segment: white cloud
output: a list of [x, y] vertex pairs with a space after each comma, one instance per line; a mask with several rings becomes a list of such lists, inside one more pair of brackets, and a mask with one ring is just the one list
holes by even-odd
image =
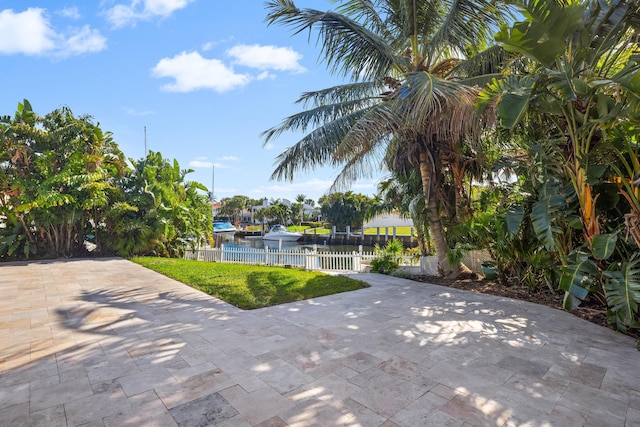
[[45, 15], [45, 10], [40, 8], [30, 8], [23, 12], [15, 13], [9, 8], [0, 12], [0, 54], [18, 54], [63, 57], [104, 50], [106, 46], [106, 40], [98, 30], [93, 30], [87, 25], [81, 28], [75, 28], [68, 30], [67, 34], [56, 33], [49, 20]]
[[[237, 45], [226, 52], [234, 59], [232, 64], [262, 70], [257, 76], [246, 73], [238, 73], [234, 70], [233, 66], [215, 58], [205, 58], [198, 52], [183, 52], [173, 57], [162, 58], [151, 71], [152, 76], [161, 78], [165, 77], [174, 79], [174, 82], [161, 87], [165, 90], [175, 92], [189, 92], [202, 89], [210, 89], [220, 93], [245, 86], [252, 81], [277, 77], [268, 70], [299, 72], [307, 71], [297, 61], [303, 57], [301, 55], [289, 48], [281, 48], [273, 46], [247, 45]], [[203, 47], [205, 51], [213, 46], [208, 44]]]
[[216, 188], [215, 191], [216, 195], [225, 194], [236, 194], [239, 192], [234, 188]]
[[134, 116], [145, 116], [155, 114], [155, 111], [151, 110], [138, 110], [134, 108], [126, 107], [125, 106], [124, 110], [126, 114]]
[[56, 35], [51, 27], [49, 22], [44, 15], [44, 10], [39, 8], [30, 8], [23, 12], [15, 13], [9, 8], [0, 12], [0, 53], [7, 54], [23, 53], [29, 55], [37, 55], [42, 54], [55, 48], [55, 43]]
[[350, 186], [352, 190], [357, 191], [361, 191], [365, 190], [370, 192], [374, 192], [377, 190], [377, 186], [379, 183], [379, 181], [359, 181], [355, 183], [354, 183]]
[[[285, 198], [291, 200], [295, 200], [295, 196], [299, 194], [304, 194], [313, 199], [316, 200], [323, 195], [325, 195], [333, 184], [333, 180], [329, 179], [311, 178], [310, 180], [291, 183], [274, 183], [271, 185], [264, 185], [250, 189], [247, 194], [253, 197]], [[340, 191], [346, 191], [351, 190], [357, 193], [373, 196], [376, 192], [377, 184], [377, 180], [359, 180], [346, 189]]]
[[106, 39], [102, 36], [98, 30], [92, 30], [88, 25], [86, 25], [67, 38], [62, 45], [61, 51], [59, 53], [60, 55], [65, 56], [77, 55], [89, 52], [98, 52], [104, 50], [106, 47]]
[[220, 160], [227, 161], [235, 161], [239, 160], [239, 158], [234, 156], [223, 156], [225, 157], [221, 157]]
[[209, 89], [219, 92], [223, 92], [244, 86], [252, 80], [248, 74], [237, 74], [233, 69], [217, 59], [210, 59], [204, 58], [197, 52], [183, 52], [171, 58], [162, 58], [151, 71], [152, 76], [161, 78], [165, 77], [174, 79], [174, 83], [167, 84], [161, 87], [165, 90], [175, 92], [189, 92], [201, 89]]
[[269, 151], [274, 149], [275, 147], [276, 146], [272, 143], [268, 143], [263, 146], [263, 149]]
[[187, 166], [194, 168], [210, 168], [214, 167], [217, 169], [227, 169], [231, 168], [227, 165], [206, 160], [208, 157], [199, 157], [189, 162]]
[[252, 68], [263, 70], [289, 71], [299, 73], [305, 72], [307, 70], [298, 63], [302, 58], [301, 54], [290, 48], [273, 46], [249, 45], [237, 45], [228, 50], [226, 53], [234, 59], [234, 63]]
[[66, 18], [72, 19], [76, 20], [80, 18], [81, 16], [77, 7], [67, 7], [65, 8], [60, 10], [56, 13]]
[[276, 197], [286, 197], [286, 195], [305, 193], [325, 193], [330, 188], [333, 183], [333, 180], [323, 180], [315, 178], [304, 182], [281, 184], [265, 185], [255, 188], [250, 191], [251, 194], [269, 194], [271, 198], [273, 194], [278, 196]]
[[214, 42], [208, 42], [204, 44], [203, 44], [201, 48], [201, 50], [205, 52], [211, 50], [214, 46], [215, 48], [216, 43]]
[[261, 73], [256, 77], [256, 80], [264, 80], [268, 78], [274, 79], [275, 77], [276, 79], [276, 75], [268, 72], [269, 71], [265, 71]]
[[188, 165], [189, 167], [198, 168], [211, 168], [214, 164], [213, 162], [205, 161], [203, 161], [200, 157], [199, 159], [190, 161]]
[[132, 0], [127, 4], [118, 4], [104, 11], [107, 20], [115, 27], [121, 27], [129, 25], [134, 25], [141, 20], [146, 21], [151, 20], [156, 17], [166, 18], [176, 11], [184, 8], [195, 0]]
[[202, 51], [208, 51], [221, 44], [229, 43], [234, 40], [234, 36], [232, 36], [216, 41], [210, 41], [203, 44], [201, 48]]
[[135, 12], [131, 6], [117, 5], [112, 8], [105, 11], [104, 13], [107, 19], [113, 26], [117, 28], [125, 26], [129, 24], [134, 24], [138, 19]]

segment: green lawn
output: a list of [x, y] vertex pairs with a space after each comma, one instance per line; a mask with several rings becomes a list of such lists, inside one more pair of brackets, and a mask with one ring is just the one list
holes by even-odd
[[[403, 235], [408, 236], [411, 234], [411, 228], [413, 227], [407, 226], [397, 226], [396, 229], [396, 235], [401, 236]], [[377, 228], [371, 228], [365, 228], [365, 235], [377, 235]], [[384, 235], [386, 231], [385, 227], [380, 227], [380, 235]], [[388, 227], [388, 231], [389, 235], [393, 235], [393, 227]]]
[[149, 257], [135, 257], [132, 261], [166, 276], [179, 281], [243, 309], [253, 309], [365, 288], [369, 286], [364, 282], [341, 276], [333, 276], [322, 273], [277, 267], [217, 263], [189, 260]]
[[330, 234], [331, 232], [331, 230], [326, 228], [321, 227], [315, 228], [306, 227], [304, 231], [303, 232], [307, 234]]

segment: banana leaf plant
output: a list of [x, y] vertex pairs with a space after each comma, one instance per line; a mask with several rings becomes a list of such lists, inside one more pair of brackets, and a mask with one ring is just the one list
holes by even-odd
[[[614, 327], [621, 329], [636, 326], [638, 297], [635, 292], [635, 258], [628, 256], [626, 239], [620, 239], [620, 228], [615, 219], [604, 218], [602, 206], [598, 204], [600, 184], [611, 161], [611, 135], [620, 127], [637, 125], [640, 121], [640, 60], [638, 39], [640, 6], [636, 3], [616, 0], [606, 2], [594, 0], [559, 2], [552, 0], [526, 0], [510, 2], [520, 9], [522, 21], [503, 25], [496, 37], [498, 44], [521, 60], [524, 65], [504, 72], [505, 77], [495, 79], [485, 87], [478, 99], [479, 108], [493, 105], [503, 127], [513, 130], [540, 124], [532, 117], [545, 117], [549, 138], [557, 140], [564, 159], [564, 181], [574, 187], [571, 196], [563, 201], [551, 193], [539, 199], [531, 213], [537, 238], [550, 250], [562, 255], [562, 275], [558, 287], [565, 292], [565, 309], [576, 308], [590, 293], [607, 304], [611, 313], [609, 319]], [[576, 232], [572, 240], [572, 246], [563, 251], [558, 245], [561, 234], [552, 219], [564, 211], [573, 209], [579, 221], [571, 225]], [[631, 184], [634, 174], [630, 173], [631, 178], [623, 181], [620, 192], [632, 205], [629, 222], [635, 213], [637, 189]], [[636, 173], [639, 165], [635, 164], [630, 167]]]
[[606, 296], [609, 309], [607, 313], [608, 323], [618, 330], [625, 331], [630, 328], [640, 328], [640, 324], [638, 316], [638, 306], [640, 303], [640, 253], [636, 252], [629, 261], [621, 263], [616, 270], [604, 271]]

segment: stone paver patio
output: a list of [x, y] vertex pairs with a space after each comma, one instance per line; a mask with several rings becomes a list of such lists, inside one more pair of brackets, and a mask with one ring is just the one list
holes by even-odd
[[373, 285], [369, 289], [246, 312], [122, 259], [103, 259], [0, 264], [0, 425], [5, 426], [381, 426], [640, 426], [640, 356], [633, 339], [559, 311], [533, 304], [372, 274], [357, 276]]

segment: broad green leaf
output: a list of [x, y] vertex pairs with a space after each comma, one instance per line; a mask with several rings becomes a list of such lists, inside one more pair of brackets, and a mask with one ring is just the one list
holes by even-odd
[[604, 275], [606, 279], [605, 284], [607, 303], [611, 312], [615, 315], [615, 319], [609, 319], [616, 321], [616, 327], [623, 330], [637, 325], [638, 305], [640, 302], [640, 258], [637, 252], [630, 261], [623, 263], [620, 270], [612, 271], [606, 271]]
[[495, 37], [497, 42], [508, 51], [520, 53], [539, 62], [548, 68], [554, 64], [556, 58], [563, 54], [566, 48], [566, 38], [583, 25], [583, 10], [581, 5], [577, 3], [569, 5], [560, 6], [555, 1], [537, 0], [520, 3], [525, 21], [521, 22], [516, 22], [510, 27], [504, 24], [500, 27], [500, 31]]
[[556, 246], [554, 236], [560, 232], [557, 222], [562, 213], [560, 209], [566, 206], [566, 202], [563, 196], [558, 195], [554, 195], [538, 201], [533, 204], [531, 216], [533, 227], [537, 237], [544, 245], [547, 250], [555, 250]]
[[524, 216], [524, 211], [522, 206], [514, 206], [507, 212], [506, 217], [507, 231], [512, 235], [516, 235], [520, 229]]
[[592, 247], [593, 255], [596, 259], [600, 260], [604, 260], [609, 258], [613, 254], [617, 241], [617, 233], [611, 234], [605, 234], [595, 235], [592, 240]]
[[[570, 292], [565, 292], [565, 295], [563, 299], [563, 308], [567, 311], [571, 311], [578, 307], [579, 307], [582, 302], [582, 299], [575, 296]], [[577, 287], [573, 287], [573, 289], [582, 289], [578, 287]]]
[[522, 119], [526, 113], [532, 96], [530, 93], [525, 95], [511, 93], [507, 93], [502, 97], [497, 110], [498, 116], [500, 117], [502, 125], [506, 128], [511, 129], [515, 127]]
[[597, 265], [593, 261], [588, 258], [587, 254], [578, 254], [575, 264], [565, 266], [561, 269], [562, 274], [558, 288], [565, 291], [565, 297], [563, 303], [565, 310], [570, 311], [576, 308], [588, 295], [593, 285], [594, 281], [598, 278], [599, 272]]
[[587, 177], [590, 182], [598, 183], [600, 179], [607, 171], [609, 167], [609, 165], [589, 165], [587, 169]]
[[584, 229], [584, 225], [581, 219], [581, 217], [577, 216], [573, 216], [569, 219], [568, 223], [569, 227], [576, 230], [580, 230]]

